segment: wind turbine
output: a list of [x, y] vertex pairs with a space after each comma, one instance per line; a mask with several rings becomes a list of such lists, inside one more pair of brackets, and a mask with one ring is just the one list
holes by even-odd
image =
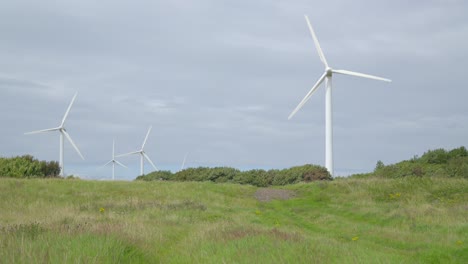
[[112, 160], [108, 161], [107, 163], [103, 165], [103, 167], [108, 165], [108, 164], [112, 163], [112, 180], [116, 179], [114, 178], [115, 168], [115, 164], [117, 164], [125, 168], [129, 168], [115, 159], [115, 140], [113, 140], [112, 156]]
[[140, 167], [141, 165], [140, 171], [140, 175], [144, 175], [144, 159], [145, 159], [152, 165], [155, 170], [157, 170], [156, 166], [154, 164], [145, 152], [144, 149], [144, 147], [148, 138], [150, 132], [152, 128], [152, 126], [150, 126], [147, 133], [141, 148], [140, 150], [127, 153], [118, 155], [115, 157], [121, 157], [134, 154], [140, 154]]
[[326, 84], [326, 97], [325, 104], [326, 112], [325, 110], [326, 122], [326, 167], [331, 175], [333, 176], [334, 172], [333, 167], [333, 141], [332, 134], [333, 136], [332, 119], [332, 77], [334, 73], [354, 76], [377, 80], [391, 82], [391, 80], [384, 78], [366, 74], [345, 70], [337, 70], [330, 67], [326, 59], [313, 29], [309, 20], [305, 14], [305, 18], [314, 42], [319, 56], [321, 60], [325, 67], [325, 71], [315, 84], [289, 116], [288, 119], [291, 119], [304, 105], [310, 98], [324, 80]]
[[181, 166], [181, 169], [179, 170], [183, 170], [185, 166], [187, 155], [188, 157], [188, 153], [187, 151], [184, 157], [183, 162]]
[[71, 102], [67, 109], [65, 114], [60, 125], [60, 126], [53, 128], [46, 129], [24, 133], [27, 134], [33, 134], [45, 132], [55, 131], [59, 131], [60, 133], [60, 158], [59, 162], [60, 166], [60, 176], [64, 177], [64, 137], [66, 137], [76, 151], [83, 160], [85, 160], [83, 156], [76, 145], [75, 144], [66, 130], [64, 125], [67, 117], [73, 104], [78, 93], [75, 93], [74, 97], [73, 97]]

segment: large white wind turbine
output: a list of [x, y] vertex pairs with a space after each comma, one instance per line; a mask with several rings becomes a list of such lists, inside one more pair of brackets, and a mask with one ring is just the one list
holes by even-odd
[[152, 165], [155, 170], [157, 170], [156, 166], [154, 164], [145, 152], [144, 149], [144, 147], [148, 138], [149, 135], [152, 128], [152, 126], [150, 126], [140, 150], [118, 155], [115, 157], [120, 157], [135, 154], [140, 154], [140, 175], [144, 175], [144, 159], [145, 159]]
[[76, 151], [83, 160], [85, 159], [67, 132], [64, 125], [67, 117], [74, 102], [77, 95], [77, 93], [76, 92], [64, 116], [60, 125], [60, 126], [53, 128], [46, 129], [24, 133], [27, 134], [32, 134], [46, 132], [55, 131], [59, 131], [60, 133], [60, 158], [59, 162], [60, 166], [60, 176], [64, 177], [64, 137], [66, 137]]
[[112, 156], [112, 160], [108, 161], [107, 163], [103, 165], [103, 167], [108, 165], [108, 164], [112, 163], [112, 180], [116, 179], [115, 178], [114, 176], [115, 170], [115, 164], [117, 164], [123, 167], [128, 168], [128, 167], [116, 160], [115, 159], [115, 140], [113, 140]]
[[375, 76], [351, 71], [345, 70], [340, 70], [332, 69], [328, 64], [326, 60], [317, 38], [307, 16], [305, 18], [317, 50], [319, 56], [321, 60], [325, 67], [325, 71], [309, 92], [306, 95], [299, 104], [292, 112], [287, 119], [291, 119], [304, 105], [310, 98], [324, 80], [326, 84], [326, 105], [325, 103], [326, 111], [326, 167], [331, 175], [333, 176], [334, 173], [333, 168], [333, 144], [332, 133], [333, 135], [332, 126], [332, 75], [335, 73], [354, 76], [389, 82], [392, 80]]

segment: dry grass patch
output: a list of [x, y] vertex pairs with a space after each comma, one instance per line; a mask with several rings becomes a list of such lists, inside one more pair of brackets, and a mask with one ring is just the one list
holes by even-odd
[[266, 188], [262, 188], [258, 190], [257, 190], [254, 195], [256, 199], [262, 202], [267, 202], [273, 200], [286, 200], [291, 199], [291, 198], [296, 196], [296, 192], [295, 192], [291, 190], [278, 189]]

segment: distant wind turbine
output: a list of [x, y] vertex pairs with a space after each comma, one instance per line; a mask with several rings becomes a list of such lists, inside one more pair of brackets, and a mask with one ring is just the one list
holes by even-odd
[[155, 170], [157, 170], [156, 166], [154, 164], [144, 150], [144, 147], [147, 141], [149, 135], [152, 128], [152, 126], [150, 126], [147, 133], [141, 148], [140, 150], [127, 153], [118, 155], [115, 157], [121, 157], [130, 155], [135, 154], [140, 154], [140, 175], [144, 175], [144, 159], [145, 159], [152, 165]]
[[304, 105], [310, 98], [324, 80], [326, 84], [326, 134], [326, 167], [331, 175], [333, 176], [334, 172], [333, 167], [333, 141], [332, 134], [333, 136], [332, 125], [332, 75], [335, 73], [354, 76], [377, 80], [391, 82], [391, 80], [375, 76], [351, 71], [345, 70], [336, 70], [331, 68], [328, 64], [326, 60], [317, 38], [309, 20], [306, 15], [305, 18], [317, 50], [319, 56], [321, 60], [325, 67], [325, 71], [312, 88], [306, 95], [299, 104], [292, 112], [287, 119], [291, 119]]
[[60, 176], [64, 176], [65, 175], [64, 170], [64, 137], [66, 137], [76, 151], [83, 160], [85, 159], [67, 132], [64, 125], [67, 117], [73, 104], [78, 93], [75, 93], [74, 97], [73, 97], [71, 102], [67, 109], [65, 114], [60, 125], [60, 126], [53, 128], [46, 129], [25, 133], [26, 135], [29, 134], [33, 134], [45, 132], [55, 131], [59, 131], [60, 133], [60, 162], [59, 160], [60, 168]]
[[179, 170], [183, 170], [185, 166], [187, 155], [188, 157], [188, 153], [187, 151], [184, 157], [183, 162], [181, 166], [181, 169]]
[[103, 167], [108, 165], [108, 164], [112, 163], [112, 180], [116, 179], [115, 178], [114, 176], [115, 170], [115, 164], [117, 164], [125, 168], [129, 168], [115, 159], [115, 140], [113, 140], [112, 155], [112, 160], [108, 161], [107, 163], [103, 165]]

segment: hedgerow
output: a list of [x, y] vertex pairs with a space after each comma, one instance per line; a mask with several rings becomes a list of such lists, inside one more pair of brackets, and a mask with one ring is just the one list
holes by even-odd
[[229, 167], [217, 167], [211, 168], [205, 167], [189, 168], [173, 173], [169, 171], [157, 171], [141, 176], [137, 177], [137, 180], [151, 181], [156, 180], [183, 181], [208, 181], [220, 183], [226, 182], [242, 184], [248, 184], [260, 187], [275, 186], [279, 186], [301, 182], [305, 182], [319, 180], [332, 180], [332, 178], [328, 171], [323, 167], [315, 165], [303, 165], [280, 170], [274, 169], [268, 170], [256, 169], [244, 171]]

